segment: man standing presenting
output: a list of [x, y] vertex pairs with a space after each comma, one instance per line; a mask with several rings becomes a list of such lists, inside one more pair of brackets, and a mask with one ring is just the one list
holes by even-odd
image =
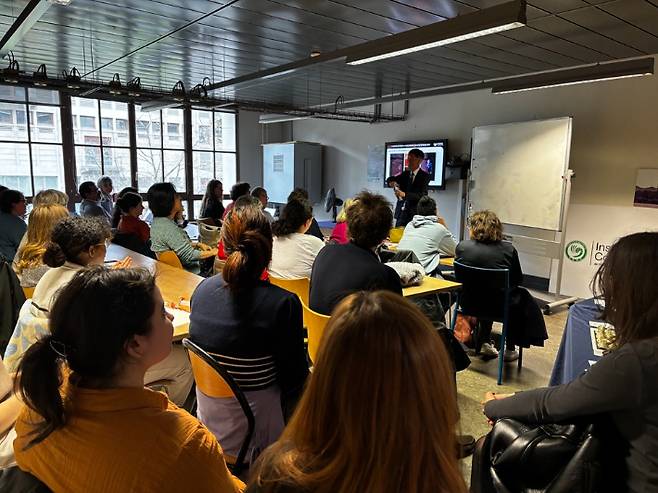
[[409, 151], [407, 160], [408, 164], [407, 169], [398, 175], [387, 178], [387, 184], [394, 188], [395, 194], [398, 199], [395, 216], [396, 220], [396, 227], [401, 226], [406, 226], [411, 220], [416, 213], [417, 204], [421, 197], [428, 194], [428, 186], [430, 179], [430, 175], [421, 169], [420, 167], [425, 158], [423, 151], [415, 148]]

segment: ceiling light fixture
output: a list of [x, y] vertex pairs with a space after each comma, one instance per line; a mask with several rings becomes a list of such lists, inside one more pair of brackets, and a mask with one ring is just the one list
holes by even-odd
[[33, 74], [33, 82], [35, 86], [42, 87], [47, 87], [48, 83], [48, 79], [47, 72], [45, 64], [41, 64]]
[[109, 83], [109, 93], [113, 95], [121, 95], [122, 93], [122, 85], [120, 79], [119, 73], [115, 73], [112, 80]]
[[197, 103], [207, 98], [207, 92], [206, 88], [204, 84], [198, 84], [190, 91], [189, 96], [190, 102]]
[[141, 81], [139, 77], [135, 77], [127, 83], [126, 87], [128, 91], [128, 96], [133, 97], [139, 97], [141, 94]]
[[180, 102], [181, 102], [185, 100], [186, 93], [185, 88], [183, 82], [179, 80], [174, 86], [172, 90], [172, 96], [175, 101]]
[[65, 69], [62, 73], [66, 81], [67, 88], [72, 89], [80, 89], [81, 77], [79, 72], [76, 67], [72, 67], [72, 69], [67, 73]]
[[611, 62], [581, 67], [564, 69], [517, 77], [510, 80], [495, 83], [492, 88], [492, 93], [501, 94], [577, 84], [587, 83], [650, 75], [654, 75], [654, 61], [653, 57], [646, 58]]
[[69, 6], [72, 0], [48, 0], [49, 3], [64, 6]]
[[524, 26], [526, 22], [526, 5], [525, 0], [516, 0], [466, 14], [460, 16], [364, 43], [360, 49], [348, 56], [346, 62], [351, 65], [358, 65], [438, 47], [486, 35], [493, 34]]
[[19, 79], [20, 71], [19, 64], [16, 60], [14, 56], [13, 52], [9, 51], [9, 62], [8, 67], [3, 70], [2, 75], [5, 82], [10, 83], [18, 83]]
[[280, 114], [263, 114], [259, 116], [259, 124], [270, 124], [287, 122], [307, 119], [311, 116], [299, 116]]

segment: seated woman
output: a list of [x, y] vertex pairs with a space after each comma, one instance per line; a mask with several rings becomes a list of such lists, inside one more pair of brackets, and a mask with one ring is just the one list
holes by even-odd
[[144, 210], [142, 203], [142, 199], [140, 195], [132, 192], [128, 192], [118, 199], [116, 204], [122, 215], [117, 228], [120, 233], [135, 235], [141, 242], [146, 244], [150, 238], [150, 229], [147, 223], [141, 220], [140, 217]]
[[157, 254], [164, 251], [174, 251], [186, 270], [196, 273], [200, 272], [199, 260], [214, 257], [218, 250], [202, 243], [196, 243], [191, 241], [186, 231], [178, 226], [175, 221], [176, 216], [183, 211], [181, 200], [172, 183], [158, 183], [151, 186], [147, 193], [147, 200], [154, 217], [151, 227], [151, 249]]
[[[302, 201], [305, 200], [310, 202], [308, 191], [302, 188], [295, 188], [289, 195], [287, 198], [287, 202], [294, 200]], [[311, 235], [316, 237], [324, 242], [324, 237], [318, 223], [315, 218], [313, 218], [310, 226], [306, 232], [307, 235]]]
[[26, 201], [24, 196], [20, 191], [7, 189], [0, 192], [0, 259], [4, 258], [8, 262], [12, 262], [27, 228], [24, 218], [26, 211]]
[[322, 314], [329, 315], [340, 300], [353, 292], [363, 290], [371, 291], [383, 289], [402, 295], [402, 287], [400, 278], [394, 269], [381, 263], [375, 251], [389, 234], [393, 216], [389, 202], [382, 196], [365, 191], [356, 196], [353, 204], [347, 211], [347, 222], [351, 240], [347, 245], [328, 245], [319, 252], [312, 268], [309, 301], [311, 309]]
[[30, 288], [34, 287], [50, 267], [44, 261], [43, 256], [50, 241], [54, 226], [62, 219], [70, 216], [67, 209], [59, 204], [35, 207], [30, 214], [25, 243], [19, 249], [15, 258], [15, 271], [20, 281], [21, 287]]
[[240, 182], [233, 185], [230, 192], [230, 197], [232, 201], [225, 209], [221, 220], [225, 220], [227, 216], [233, 208], [237, 200], [241, 197], [249, 194], [250, 188], [250, 184], [245, 182]]
[[205, 194], [202, 200], [200, 214], [200, 218], [204, 218], [210, 220], [214, 226], [221, 226], [225, 209], [223, 203], [223, 185], [221, 181], [213, 179], [208, 182]]
[[330, 243], [343, 244], [347, 244], [349, 240], [347, 224], [347, 217], [346, 212], [353, 202], [353, 199], [346, 199], [336, 219], [336, 224], [332, 231], [330, 238]]
[[[253, 459], [266, 447], [278, 438], [283, 428], [285, 418], [290, 415], [302, 391], [308, 372], [303, 336], [302, 307], [297, 296], [259, 278], [271, 259], [272, 237], [270, 225], [257, 204], [234, 209], [225, 219], [222, 231], [222, 241], [228, 256], [221, 275], [204, 280], [197, 288], [191, 299], [190, 339], [207, 351], [227, 368], [246, 395], [255, 416], [255, 429], [247, 457]], [[236, 456], [247, 427], [240, 405], [234, 399], [213, 398], [205, 395], [197, 389], [197, 416], [217, 437], [227, 454]]]
[[[121, 210], [119, 208], [115, 202], [115, 204], [112, 213], [111, 227], [114, 229], [117, 229], [122, 216]], [[117, 200], [121, 198], [129, 192], [137, 194], [139, 193], [137, 189], [133, 187], [126, 187], [120, 191], [117, 195]]]
[[621, 443], [606, 449], [606, 456], [614, 466], [613, 473], [605, 476], [611, 487], [605, 491], [641, 493], [656, 490], [658, 483], [658, 456], [655, 452], [658, 441], [658, 391], [656, 384], [658, 377], [658, 287], [656, 280], [658, 269], [658, 232], [634, 234], [621, 238], [610, 249], [603, 264], [599, 267], [593, 283], [597, 295], [601, 295], [605, 301], [601, 319], [615, 326], [616, 347], [574, 381], [567, 384], [510, 394], [488, 393], [485, 397], [484, 413], [489, 419], [512, 418], [530, 424], [538, 424], [571, 421], [575, 418], [604, 415], [612, 425], [606, 435], [616, 434]]
[[[506, 362], [518, 359], [519, 354], [515, 346], [529, 347], [531, 345], [542, 346], [548, 337], [544, 319], [538, 306], [528, 291], [519, 286], [523, 279], [518, 253], [511, 243], [503, 240], [503, 230], [501, 221], [493, 212], [486, 210], [475, 212], [469, 219], [470, 240], [461, 241], [456, 248], [456, 261], [470, 266], [494, 269], [509, 269], [509, 280], [512, 290], [510, 296], [510, 309], [506, 347], [504, 358]], [[476, 352], [488, 357], [498, 357], [498, 352], [490, 340], [492, 321], [479, 320], [476, 338]], [[491, 311], [496, 311], [494, 304], [500, 304], [503, 300], [493, 298], [489, 300], [478, 300], [479, 305], [492, 305]]]
[[427, 275], [440, 275], [439, 266], [440, 254], [454, 256], [457, 243], [453, 235], [447, 228], [444, 220], [439, 216], [436, 201], [428, 196], [422, 196], [418, 203], [416, 213], [411, 220], [405, 227], [403, 234], [398, 246], [398, 250], [408, 250], [413, 251], [421, 263]]
[[389, 292], [356, 292], [337, 305], [328, 324], [309, 384], [292, 418], [280, 439], [262, 455], [247, 491], [254, 493], [294, 492], [463, 493], [467, 490], [461, 475], [456, 453], [457, 406], [450, 363], [440, 337], [419, 310], [411, 303]]
[[77, 273], [58, 295], [50, 311], [51, 333], [31, 346], [25, 355], [19, 369], [18, 388], [26, 405], [16, 424], [15, 454], [18, 467], [36, 477], [54, 491], [115, 493], [133, 491], [179, 492], [185, 490], [199, 492], [240, 492], [245, 486], [228, 472], [219, 443], [194, 417], [174, 405], [164, 394], [145, 389], [143, 383], [147, 369], [164, 360], [170, 352], [173, 327], [152, 274], [142, 269], [114, 270], [96, 266]]
[[305, 234], [309, 228], [313, 219], [312, 208], [309, 202], [305, 200], [292, 200], [285, 205], [278, 220], [272, 224], [272, 231], [274, 235], [274, 240], [272, 254], [272, 261], [268, 270], [273, 277], [284, 279], [310, 278], [312, 267], [318, 253], [325, 246], [324, 242], [314, 236]]

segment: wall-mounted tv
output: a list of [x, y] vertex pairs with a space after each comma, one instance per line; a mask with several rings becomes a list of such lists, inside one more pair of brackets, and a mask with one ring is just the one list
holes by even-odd
[[[447, 158], [447, 139], [438, 139], [436, 140], [422, 140], [398, 142], [390, 142], [385, 144], [385, 178], [397, 175], [403, 172], [408, 167], [408, 152], [412, 149], [417, 148], [424, 152], [426, 158], [421, 165], [421, 169], [430, 174], [430, 178], [429, 187], [435, 189], [441, 189], [445, 188], [445, 166]], [[384, 187], [389, 187], [385, 182]]]

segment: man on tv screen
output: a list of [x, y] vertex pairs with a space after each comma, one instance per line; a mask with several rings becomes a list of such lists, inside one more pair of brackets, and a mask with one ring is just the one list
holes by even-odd
[[424, 152], [416, 148], [409, 151], [407, 159], [408, 163], [407, 169], [399, 174], [387, 178], [387, 184], [393, 187], [398, 201], [395, 212], [396, 226], [405, 226], [415, 215], [418, 202], [422, 196], [428, 194], [428, 185], [432, 176], [420, 168], [425, 158]]

